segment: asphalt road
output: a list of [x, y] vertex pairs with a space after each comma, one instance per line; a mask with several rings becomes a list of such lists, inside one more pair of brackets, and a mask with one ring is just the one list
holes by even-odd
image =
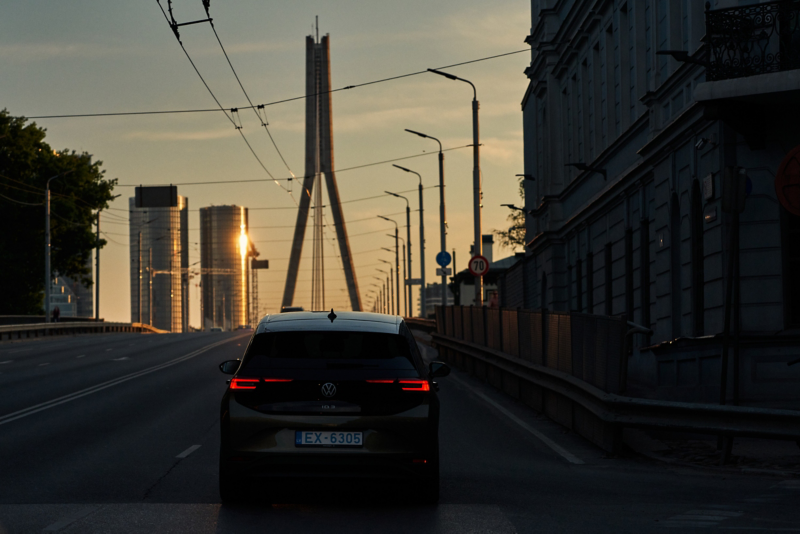
[[442, 495], [439, 506], [416, 505], [385, 489], [344, 487], [333, 481], [288, 493], [282, 505], [257, 500], [246, 505], [222, 506], [217, 495], [218, 411], [226, 379], [216, 368], [219, 362], [240, 356], [247, 341], [246, 334], [202, 334], [172, 335], [110, 334], [0, 343], [0, 534], [23, 532], [113, 533], [193, 533], [318, 532], [322, 533], [465, 532], [800, 532], [800, 480], [728, 474], [674, 467], [634, 457], [612, 457], [487, 386], [458, 372], [440, 380], [442, 411], [440, 432]]

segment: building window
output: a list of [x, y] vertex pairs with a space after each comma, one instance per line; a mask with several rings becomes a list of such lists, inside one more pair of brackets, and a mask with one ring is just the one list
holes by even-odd
[[691, 212], [692, 276], [692, 315], [694, 336], [702, 336], [704, 332], [704, 247], [702, 198], [699, 183], [695, 180], [692, 186], [691, 202], [692, 202]]
[[547, 277], [546, 273], [542, 273], [541, 284], [541, 309], [543, 310], [547, 309], [547, 301], [546, 297], [547, 287]]
[[800, 327], [800, 279], [798, 275], [800, 271], [800, 233], [800, 217], [789, 212], [780, 206], [783, 265], [784, 315], [785, 328], [795, 328]]
[[605, 299], [605, 314], [609, 316], [613, 314], [613, 287], [612, 289], [613, 282], [612, 249], [612, 245], [609, 243], [605, 245], [604, 253]]
[[627, 228], [625, 235], [625, 305], [626, 317], [628, 321], [634, 321], [634, 305], [633, 250], [633, 228]]
[[649, 219], [642, 219], [640, 227], [640, 289], [642, 316], [641, 320], [643, 325], [649, 328], [650, 324], [650, 250], [649, 223]]
[[576, 262], [576, 267], [575, 269], [576, 275], [575, 279], [576, 283], [576, 310], [580, 312], [584, 312], [583, 303], [583, 295], [582, 272], [582, 260], [578, 259]]
[[586, 274], [587, 282], [586, 286], [587, 302], [587, 313], [593, 313], [594, 303], [594, 278], [593, 255], [590, 251], [586, 257]]
[[681, 276], [681, 238], [680, 225], [681, 227], [679, 198], [677, 194], [673, 192], [671, 200], [670, 233], [671, 281], [671, 289], [672, 309], [671, 313], [672, 321], [672, 334], [673, 338], [677, 338], [681, 336], [682, 303], [681, 295], [682, 291]]

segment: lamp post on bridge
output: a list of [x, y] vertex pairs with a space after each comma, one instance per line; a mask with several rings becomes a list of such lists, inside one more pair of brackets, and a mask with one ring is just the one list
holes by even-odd
[[[405, 131], [409, 132], [424, 138], [431, 139], [437, 142], [439, 146], [439, 176], [440, 198], [440, 252], [447, 252], [446, 239], [446, 220], [445, 197], [444, 172], [444, 157], [442, 145], [439, 139], [417, 131], [406, 129]], [[447, 306], [447, 276], [443, 267], [441, 273], [442, 306]], [[423, 287], [423, 295], [426, 289]], [[426, 314], [425, 309], [422, 314]]]
[[[481, 217], [482, 199], [480, 157], [479, 124], [479, 102], [477, 99], [477, 91], [473, 83], [457, 76], [434, 69], [428, 69], [428, 71], [452, 80], [465, 82], [471, 86], [473, 90], [472, 112], [473, 132], [473, 202], [474, 224], [474, 255], [482, 255], [482, 227]], [[475, 283], [476, 306], [483, 306], [483, 276], [475, 276]]]
[[392, 222], [395, 226], [394, 241], [395, 239], [395, 258], [396, 288], [395, 311], [397, 315], [400, 315], [400, 295], [399, 272], [399, 256], [398, 233], [399, 228], [397, 222], [392, 219], [379, 215], [378, 217], [387, 221]]
[[[419, 184], [418, 188], [419, 198], [420, 226], [420, 285], [421, 289], [420, 296], [420, 307], [421, 311], [420, 316], [424, 318], [426, 313], [425, 274], [425, 259], [424, 218], [423, 195], [423, 190], [422, 179], [420, 174], [407, 168], [394, 164], [393, 166], [403, 171], [417, 175], [419, 179]], [[413, 272], [411, 268], [411, 243], [410, 236], [408, 241], [409, 253], [409, 277], [413, 277]], [[409, 286], [409, 301], [413, 308], [412, 290]]]
[[[408, 271], [410, 275], [412, 271], [411, 236], [410, 227], [410, 204], [407, 197], [387, 191], [384, 191], [388, 194], [406, 201], [406, 220], [407, 236], [404, 242], [408, 244], [408, 246], [403, 248], [407, 251]], [[413, 299], [410, 294], [411, 288], [404, 273], [404, 301], [406, 298], [406, 314], [408, 314], [408, 304], [409, 302], [413, 303]], [[403, 255], [404, 259], [404, 270], [405, 272], [406, 251]]]
[[51, 274], [51, 232], [50, 209], [50, 182], [56, 178], [74, 171], [70, 170], [51, 177], [46, 181], [45, 200], [45, 304], [45, 322], [50, 323], [50, 314]]

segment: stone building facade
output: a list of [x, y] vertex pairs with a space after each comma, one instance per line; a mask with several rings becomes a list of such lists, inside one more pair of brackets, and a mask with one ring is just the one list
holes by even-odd
[[[626, 315], [629, 321], [651, 328], [653, 335], [635, 335], [630, 376], [667, 397], [710, 400], [719, 395], [727, 281], [738, 279], [740, 305], [741, 353], [732, 368], [743, 398], [798, 395], [800, 365], [786, 366], [798, 353], [800, 321], [800, 155], [790, 155], [800, 143], [800, 69], [800, 2], [660, 0], [532, 0], [531, 62], [525, 73], [530, 81], [522, 102], [526, 173], [535, 179], [525, 181], [527, 250], [523, 271], [525, 306], [609, 315]], [[739, 261], [731, 254], [734, 216], [723, 210], [723, 195], [732, 191], [736, 176], [743, 181], [747, 196], [739, 224]], [[730, 276], [732, 262], [739, 265], [739, 277]]]

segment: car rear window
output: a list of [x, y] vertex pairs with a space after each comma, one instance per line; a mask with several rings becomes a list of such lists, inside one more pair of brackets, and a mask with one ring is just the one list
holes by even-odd
[[289, 332], [268, 332], [255, 335], [248, 348], [244, 361], [243, 369], [284, 368], [291, 369], [302, 368], [331, 369], [335, 368], [415, 369], [411, 350], [406, 339], [402, 335], [370, 332], [324, 331], [291, 331]]

